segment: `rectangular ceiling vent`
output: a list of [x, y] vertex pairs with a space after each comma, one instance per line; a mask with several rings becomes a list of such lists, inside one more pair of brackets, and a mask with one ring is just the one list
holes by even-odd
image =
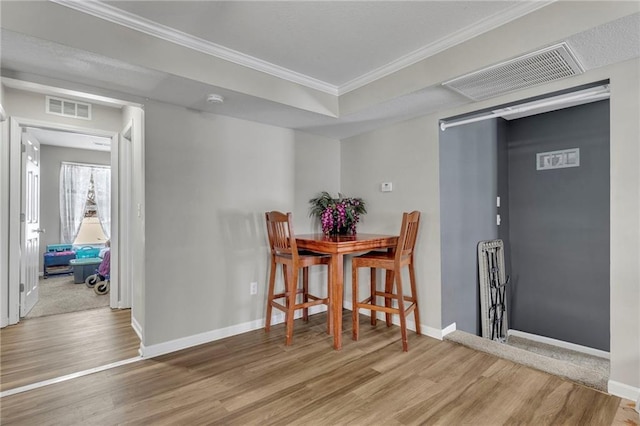
[[479, 70], [443, 83], [443, 85], [475, 101], [487, 99], [500, 95], [522, 89], [580, 74], [584, 72], [583, 68], [569, 49], [565, 42]]
[[91, 120], [91, 114], [92, 104], [84, 103], [66, 99], [48, 96], [46, 96], [46, 113], [61, 116]]

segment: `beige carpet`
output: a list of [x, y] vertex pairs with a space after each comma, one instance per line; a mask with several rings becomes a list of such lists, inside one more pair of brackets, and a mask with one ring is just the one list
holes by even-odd
[[609, 360], [588, 355], [512, 336], [509, 337], [509, 343], [505, 344], [486, 339], [459, 330], [446, 335], [443, 339], [451, 341], [533, 368], [588, 386], [607, 393], [609, 373]]
[[88, 288], [84, 283], [75, 285], [73, 275], [62, 275], [51, 277], [47, 279], [41, 278], [39, 282], [39, 300], [26, 317], [25, 319], [71, 312], [108, 307], [110, 302], [110, 298], [109, 294], [101, 295], [96, 294], [92, 288]]

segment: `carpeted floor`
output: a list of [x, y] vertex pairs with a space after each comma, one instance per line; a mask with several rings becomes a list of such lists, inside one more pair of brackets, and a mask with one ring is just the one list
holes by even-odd
[[607, 393], [610, 360], [536, 342], [518, 337], [510, 336], [508, 344], [500, 343], [458, 330], [446, 335], [443, 339], [452, 341], [521, 364], [594, 388]]
[[96, 294], [94, 290], [87, 287], [84, 283], [75, 285], [73, 275], [62, 275], [51, 277], [47, 279], [41, 278], [39, 282], [39, 298], [37, 303], [25, 318], [27, 319], [32, 318], [84, 310], [108, 307], [110, 302], [110, 298], [109, 294], [101, 295]]

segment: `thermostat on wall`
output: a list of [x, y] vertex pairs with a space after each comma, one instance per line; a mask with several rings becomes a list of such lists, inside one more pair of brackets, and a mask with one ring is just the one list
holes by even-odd
[[386, 183], [381, 183], [381, 192], [391, 192], [392, 190], [392, 183], [390, 182], [384, 182]]

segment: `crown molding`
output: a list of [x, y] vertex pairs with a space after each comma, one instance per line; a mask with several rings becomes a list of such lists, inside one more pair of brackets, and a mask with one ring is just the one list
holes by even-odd
[[339, 94], [336, 86], [291, 70], [208, 41], [130, 13], [99, 1], [67, 0], [49, 0], [55, 3], [134, 30], [147, 34], [172, 43], [262, 72], [310, 88], [336, 96]]
[[342, 95], [366, 85], [443, 51], [512, 21], [541, 8], [555, 2], [557, 0], [548, 0], [544, 1], [532, 1], [520, 2], [507, 10], [500, 12], [464, 28], [395, 60], [386, 65], [371, 71], [338, 87], [338, 95]]
[[313, 89], [336, 96], [344, 94], [357, 89], [454, 46], [521, 17], [556, 1], [554, 0], [520, 2], [505, 11], [493, 15], [419, 49], [370, 72], [339, 86], [334, 85], [260, 59], [242, 53], [138, 16], [97, 0], [92, 1], [74, 0], [49, 0], [55, 3], [96, 17], [158, 38], [191, 49], [295, 83]]

